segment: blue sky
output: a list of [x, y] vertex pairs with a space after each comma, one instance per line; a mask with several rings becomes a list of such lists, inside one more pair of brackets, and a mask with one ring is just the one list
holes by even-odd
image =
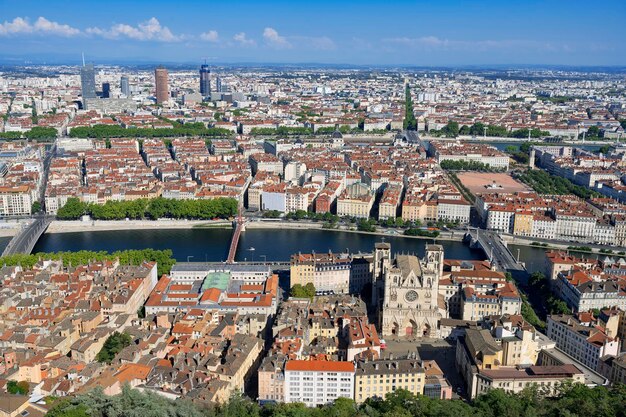
[[244, 62], [355, 64], [362, 65], [412, 65], [425, 66], [545, 64], [550, 65], [626, 65], [626, 0], [607, 0], [599, 4], [575, 0], [515, 1], [434, 1], [252, 1], [220, 0], [189, 1], [163, 0], [139, 1], [0, 0], [0, 57], [80, 59], [81, 50], [92, 60], [120, 61], [183, 62], [235, 63]]

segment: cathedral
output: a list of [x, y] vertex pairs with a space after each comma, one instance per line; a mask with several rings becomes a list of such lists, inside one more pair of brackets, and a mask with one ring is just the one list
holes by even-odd
[[373, 302], [378, 304], [380, 325], [383, 337], [439, 337], [438, 323], [441, 317], [445, 317], [445, 307], [438, 304], [438, 284], [443, 272], [444, 251], [442, 245], [427, 245], [424, 260], [412, 255], [397, 255], [392, 259], [390, 255], [390, 245], [386, 243], [380, 243], [375, 246], [374, 261], [374, 281]]

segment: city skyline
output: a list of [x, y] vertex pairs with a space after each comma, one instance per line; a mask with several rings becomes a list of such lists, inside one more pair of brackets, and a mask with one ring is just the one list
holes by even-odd
[[[626, 66], [626, 47], [620, 41], [620, 22], [626, 14], [626, 5], [617, 1], [608, 1], [601, 10], [586, 7], [582, 2], [526, 2], [516, 5], [488, 1], [472, 4], [461, 1], [449, 1], [436, 4], [399, 1], [391, 5], [375, 2], [316, 3], [314, 7], [308, 4], [277, 2], [262, 5], [246, 1], [224, 4], [192, 1], [172, 12], [166, 1], [136, 2], [131, 5], [116, 1], [101, 4], [89, 1], [80, 3], [68, 0], [55, 3], [53, 7], [45, 3], [4, 1], [0, 21], [0, 53], [6, 62], [22, 63], [26, 60], [33, 62], [78, 63], [83, 50], [91, 61], [132, 63], [149, 62], [189, 63], [205, 61], [209, 64], [232, 63], [315, 63], [335, 65], [478, 66], [503, 65]], [[585, 22], [602, 21], [602, 30], [584, 30]]]

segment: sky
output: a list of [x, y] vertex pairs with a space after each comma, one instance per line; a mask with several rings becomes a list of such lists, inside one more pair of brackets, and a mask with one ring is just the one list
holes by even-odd
[[626, 0], [606, 0], [599, 4], [580, 0], [418, 1], [320, 0], [316, 1], [160, 0], [142, 1], [92, 0], [0, 0], [0, 57], [2, 61], [45, 60], [79, 64], [83, 51], [88, 60], [97, 63], [139, 63], [144, 62], [229, 64], [246, 63], [315, 63], [352, 65], [415, 66], [562, 65], [587, 66], [626, 66]]

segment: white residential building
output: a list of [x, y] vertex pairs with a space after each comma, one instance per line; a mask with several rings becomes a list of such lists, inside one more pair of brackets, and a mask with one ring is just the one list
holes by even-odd
[[593, 370], [597, 369], [599, 358], [608, 355], [618, 356], [619, 351], [619, 341], [606, 335], [604, 331], [590, 323], [583, 323], [576, 317], [569, 315], [552, 315], [547, 317], [547, 336], [556, 342], [558, 348]]
[[284, 394], [286, 403], [301, 402], [310, 407], [314, 407], [331, 403], [339, 397], [354, 399], [354, 389], [355, 367], [352, 362], [337, 361], [293, 360], [287, 362], [285, 366], [285, 381]]

